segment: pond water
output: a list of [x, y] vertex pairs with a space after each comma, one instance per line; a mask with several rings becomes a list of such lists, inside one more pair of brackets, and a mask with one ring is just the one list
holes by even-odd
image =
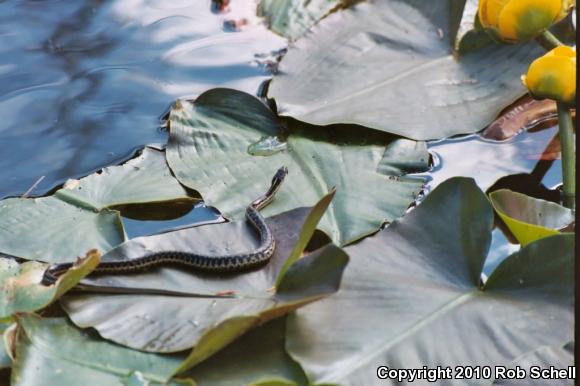
[[[132, 156], [138, 148], [150, 143], [165, 143], [166, 135], [159, 128], [161, 118], [175, 98], [194, 97], [212, 87], [231, 87], [255, 94], [263, 81], [269, 77], [269, 64], [286, 44], [285, 40], [269, 31], [261, 24], [253, 22], [253, 1], [234, 1], [225, 13], [218, 13], [210, 0], [119, 0], [113, 1], [91, 0], [75, 0], [13, 1], [0, 1], [0, 150], [0, 198], [21, 195], [42, 177], [33, 194], [44, 194], [68, 178], [83, 176], [107, 165], [117, 163]], [[232, 31], [230, 20], [245, 20], [249, 23], [238, 32]]]
[[[252, 1], [234, 1], [226, 12], [219, 12], [210, 0], [119, 0], [115, 1], [79, 0], [11, 1], [0, 1], [0, 150], [0, 197], [19, 196], [35, 185], [32, 195], [46, 194], [69, 178], [84, 176], [106, 165], [117, 164], [131, 157], [144, 145], [166, 143], [166, 133], [160, 127], [162, 117], [176, 98], [193, 98], [212, 87], [229, 87], [257, 94], [261, 85], [270, 75], [270, 68], [286, 45], [285, 40], [267, 30], [255, 17]], [[506, 142], [487, 141], [476, 135], [429, 143], [429, 149], [435, 160], [434, 169], [428, 173], [427, 192], [451, 176], [473, 176], [482, 189], [487, 189], [501, 176], [533, 171], [544, 149], [556, 132], [555, 127], [534, 133], [525, 132]], [[215, 210], [199, 206], [175, 209], [175, 218], [167, 221], [142, 221], [125, 216], [124, 221], [129, 237], [155, 233], [200, 222], [223, 220]], [[516, 248], [496, 229], [487, 271], [508, 253]], [[551, 189], [561, 180], [559, 160], [544, 166], [539, 181]]]

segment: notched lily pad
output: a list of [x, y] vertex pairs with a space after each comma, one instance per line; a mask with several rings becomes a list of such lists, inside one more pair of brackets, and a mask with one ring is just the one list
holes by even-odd
[[575, 221], [573, 212], [569, 209], [555, 203], [532, 197], [506, 189], [501, 189], [490, 193], [489, 198], [496, 212], [519, 242], [524, 246], [536, 240], [560, 233], [560, 231]]
[[109, 208], [126, 204], [138, 204], [179, 200], [194, 200], [172, 175], [170, 170], [166, 163], [164, 152], [151, 148], [145, 148], [138, 156], [121, 165], [107, 167], [98, 172], [77, 180], [71, 180], [55, 193], [55, 197], [82, 207], [91, 207], [96, 209]]
[[94, 247], [104, 253], [127, 239], [118, 212], [109, 208], [129, 203], [164, 202], [178, 200], [195, 201], [173, 176], [165, 161], [164, 153], [154, 149], [146, 148], [139, 156], [120, 166], [112, 166], [79, 180], [70, 180], [52, 196], [39, 198], [11, 198], [0, 201], [0, 252], [28, 259], [54, 263], [72, 261], [74, 257]]
[[[85, 286], [90, 284], [95, 291], [131, 292], [117, 295], [77, 294], [68, 296], [60, 302], [75, 324], [84, 327], [95, 327], [103, 337], [136, 349], [154, 352], [175, 352], [194, 347], [187, 360], [178, 371], [184, 371], [210, 356], [253, 327], [266, 321], [283, 315], [303, 305], [329, 295], [337, 290], [347, 257], [341, 249], [330, 244], [298, 260], [332, 197], [332, 192], [312, 208], [301, 208], [266, 219], [278, 245], [271, 260], [263, 269], [243, 273], [226, 275], [209, 275], [168, 267], [140, 274], [107, 276], [84, 281]], [[196, 227], [167, 234], [132, 240], [112, 251], [102, 260], [138, 257], [148, 250], [188, 250], [198, 252], [210, 251], [217, 255], [253, 249], [256, 237], [254, 229], [244, 221]], [[297, 260], [295, 263], [287, 267], [286, 262]]]
[[493, 211], [485, 195], [470, 178], [452, 178], [438, 186], [418, 207], [377, 234], [345, 249], [351, 257], [338, 293], [324, 300], [300, 309], [288, 318], [287, 347], [289, 353], [304, 368], [312, 383], [338, 383], [356, 386], [366, 385], [369, 374], [375, 374], [378, 366], [394, 368], [414, 368], [442, 366], [461, 366], [505, 365], [523, 354], [547, 345], [557, 345], [573, 338], [573, 293], [574, 235], [562, 234], [539, 240], [506, 258], [482, 286], [481, 271], [490, 247]]
[[[359, 127], [340, 125], [330, 128], [317, 127], [290, 120], [284, 128], [274, 114], [255, 97], [238, 91], [226, 89], [213, 89], [202, 94], [195, 102], [179, 101], [169, 114], [170, 136], [167, 148], [167, 161], [178, 179], [185, 185], [200, 192], [206, 203], [218, 208], [227, 218], [241, 219], [245, 208], [239, 203], [249, 203], [264, 192], [277, 168], [283, 165], [288, 166], [289, 174], [274, 202], [263, 210], [266, 215], [277, 214], [293, 208], [310, 205], [334, 186], [338, 190], [329, 210], [320, 223], [320, 229], [327, 233], [336, 244], [343, 245], [374, 232], [386, 221], [391, 221], [402, 215], [421, 190], [424, 179], [406, 176], [408, 172], [427, 168], [429, 156], [424, 143], [401, 139]], [[252, 156], [247, 149], [263, 138], [276, 136], [286, 141], [286, 150], [263, 156]]]
[[0, 258], [0, 319], [22, 312], [30, 312], [44, 308], [76, 285], [81, 279], [87, 275], [98, 265], [100, 254], [96, 251], [90, 251], [68, 271], [59, 277], [55, 284], [47, 286], [41, 284], [42, 277], [48, 265], [33, 261], [20, 264], [14, 260], [6, 258]]

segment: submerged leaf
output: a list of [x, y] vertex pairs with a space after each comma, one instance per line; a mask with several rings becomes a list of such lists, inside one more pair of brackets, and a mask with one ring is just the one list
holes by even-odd
[[454, 34], [458, 27], [463, 2], [451, 0], [434, 2], [422, 1], [385, 0], [358, 4], [350, 9], [332, 14], [323, 20], [306, 36], [290, 47], [269, 87], [268, 96], [275, 99], [280, 114], [318, 125], [341, 123], [356, 124], [419, 140], [438, 139], [459, 134], [477, 132], [490, 123], [506, 105], [526, 93], [519, 79], [531, 60], [541, 52], [535, 45], [501, 46], [493, 44], [462, 55], [453, 55]]
[[44, 308], [76, 285], [81, 279], [87, 275], [98, 265], [100, 255], [95, 251], [91, 251], [68, 271], [59, 277], [56, 283], [50, 286], [41, 285], [41, 280], [48, 265], [37, 262], [27, 262], [19, 264], [14, 260], [6, 258], [0, 258], [0, 319], [22, 312], [30, 312]]
[[571, 210], [555, 203], [536, 198], [520, 193], [505, 189], [501, 189], [490, 193], [489, 198], [496, 212], [507, 226], [520, 243], [524, 246], [539, 239], [560, 233], [559, 231], [574, 222], [574, 215]]
[[442, 366], [461, 366], [503, 365], [530, 351], [546, 345], [552, 345], [571, 340], [573, 335], [573, 284], [574, 236], [562, 234], [537, 241], [505, 259], [491, 275], [483, 287], [480, 283], [481, 270], [490, 245], [493, 211], [485, 196], [470, 179], [454, 178], [440, 185], [414, 210], [382, 231], [346, 249], [351, 258], [338, 294], [299, 310], [288, 321], [287, 349], [306, 371], [312, 383], [337, 383], [355, 386], [373, 384], [378, 365], [393, 368], [416, 368]]
[[[276, 116], [257, 99], [248, 94], [228, 89], [213, 89], [201, 95], [195, 102], [179, 101], [170, 113], [170, 137], [167, 149], [167, 160], [175, 175], [183, 184], [200, 192], [207, 204], [217, 207], [227, 217], [238, 219], [243, 216], [244, 204], [263, 194], [277, 168], [287, 165], [289, 173], [275, 200], [263, 211], [269, 216], [297, 207], [310, 205], [332, 188], [336, 187], [336, 195], [320, 225], [320, 229], [327, 233], [336, 244], [344, 245], [376, 231], [385, 221], [391, 221], [403, 214], [422, 188], [423, 178], [405, 176], [409, 171], [426, 170], [429, 158], [425, 144], [403, 139], [395, 139], [382, 133], [351, 126], [328, 128], [319, 128], [291, 120], [285, 130]], [[287, 142], [287, 150], [267, 156], [253, 156], [248, 153], [248, 147], [265, 137], [277, 136]]]

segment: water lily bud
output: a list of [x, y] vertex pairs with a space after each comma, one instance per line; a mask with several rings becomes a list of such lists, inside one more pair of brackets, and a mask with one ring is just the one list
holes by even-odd
[[576, 85], [576, 53], [573, 48], [566, 46], [561, 46], [555, 48], [543, 56], [532, 62], [526, 75], [522, 76], [522, 80], [524, 84], [529, 90], [533, 97], [537, 99], [543, 99], [547, 98], [571, 105], [575, 103]]
[[480, 0], [479, 4], [478, 15], [481, 25], [497, 40], [507, 43], [515, 43], [526, 40], [533, 39], [547, 29], [553, 24], [564, 18], [575, 4], [575, 0]]

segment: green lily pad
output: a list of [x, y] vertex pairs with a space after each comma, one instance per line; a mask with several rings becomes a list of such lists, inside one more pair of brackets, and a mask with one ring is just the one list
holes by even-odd
[[555, 203], [532, 197], [506, 189], [500, 189], [489, 194], [490, 200], [496, 212], [519, 242], [524, 246], [541, 238], [546, 237], [560, 233], [559, 230], [565, 228], [574, 221], [574, 215], [571, 210]]
[[533, 44], [511, 46], [489, 45], [462, 55], [454, 54], [455, 39], [465, 2], [452, 0], [431, 2], [416, 0], [385, 0], [358, 4], [346, 10], [333, 13], [321, 21], [314, 30], [290, 47], [269, 87], [268, 96], [275, 99], [280, 114], [316, 125], [343, 123], [357, 124], [418, 140], [437, 139], [460, 134], [477, 132], [493, 121], [501, 110], [526, 92], [520, 80], [520, 75], [525, 73], [530, 62], [541, 54], [541, 49]]
[[[416, 368], [442, 366], [484, 366], [505, 365], [523, 354], [547, 345], [555, 345], [573, 338], [574, 235], [562, 234], [539, 240], [506, 258], [490, 276], [485, 284], [481, 286], [481, 271], [490, 246], [493, 211], [484, 193], [477, 187], [472, 179], [453, 178], [438, 186], [417, 208], [379, 233], [345, 249], [351, 258], [338, 293], [322, 301], [299, 310], [288, 319], [287, 348], [290, 355], [301, 364], [313, 383], [336, 383], [356, 386], [370, 383], [364, 381], [376, 374], [378, 365], [393, 368]], [[491, 384], [492, 380], [482, 379], [473, 383]]]
[[16, 347], [16, 358], [12, 370], [12, 386], [45, 385], [76, 386], [80, 383], [90, 385], [144, 385], [194, 385], [193, 381], [169, 382], [173, 370], [183, 361], [183, 356], [166, 356], [141, 352], [125, 348], [96, 338], [75, 328], [64, 318], [43, 319], [33, 315], [22, 315], [17, 318], [20, 330]]
[[[243, 215], [246, 204], [263, 194], [277, 168], [285, 165], [290, 170], [286, 180], [273, 203], [264, 209], [265, 215], [273, 215], [297, 207], [310, 205], [334, 186], [338, 192], [319, 226], [337, 244], [344, 245], [376, 231], [386, 221], [391, 221], [402, 215], [421, 190], [424, 179], [405, 176], [406, 172], [426, 169], [429, 159], [425, 144], [403, 139], [396, 139], [382, 133], [351, 126], [320, 128], [293, 121], [288, 122], [284, 130], [275, 115], [253, 96], [238, 91], [226, 89], [213, 89], [201, 95], [195, 102], [178, 101], [170, 113], [170, 136], [167, 148], [167, 160], [177, 179], [183, 184], [200, 192], [207, 204], [217, 207], [227, 217], [239, 220]], [[250, 155], [253, 150], [265, 155]], [[399, 156], [406, 152], [405, 159]]]
[[285, 336], [285, 318], [279, 318], [249, 332], [241, 338], [217, 354], [186, 372], [183, 376], [192, 378], [202, 386], [284, 386], [307, 385], [307, 378], [300, 367], [286, 352], [284, 348]]
[[87, 209], [64, 202], [55, 197], [43, 197], [41, 198], [11, 198], [0, 201], [0, 252], [28, 259], [54, 263], [69, 262], [90, 249], [95, 248], [101, 251], [106, 251], [126, 240], [119, 213], [108, 209], [97, 211]]
[[[323, 199], [313, 208], [299, 208], [266, 220], [275, 238], [277, 247], [271, 261], [262, 269], [231, 275], [206, 275], [193, 271], [186, 271], [168, 267], [139, 274], [106, 276], [84, 281], [95, 291], [113, 291], [126, 294], [109, 295], [97, 294], [71, 294], [60, 302], [75, 324], [82, 327], [95, 327], [103, 337], [136, 349], [154, 352], [175, 352], [194, 347], [181, 372], [213, 354], [253, 327], [270, 319], [281, 316], [305, 304], [319, 299], [336, 291], [347, 259], [343, 251], [334, 245], [329, 245], [298, 260], [286, 269], [285, 261], [293, 261], [301, 254], [330, 200], [331, 194]], [[134, 256], [141, 256], [145, 251], [166, 250], [169, 244], [178, 250], [211, 251], [217, 255], [253, 249], [254, 231], [245, 221], [196, 227], [176, 232], [131, 240], [110, 253], [117, 260]]]
[[64, 201], [73, 203], [83, 207], [87, 206], [97, 209], [109, 208], [126, 204], [135, 204], [181, 200], [194, 200], [172, 175], [165, 161], [165, 152], [151, 148], [145, 148], [140, 155], [119, 166], [106, 167], [99, 172], [90, 175], [79, 180], [69, 180], [66, 185], [55, 193], [55, 197], [59, 198]]
[[314, 25], [321, 19], [336, 8], [347, 5], [348, 1], [342, 0], [313, 0], [309, 1], [297, 0], [261, 0], [257, 10], [258, 16], [264, 16], [271, 30], [292, 40], [296, 40], [302, 36]]
[[0, 252], [28, 259], [54, 263], [73, 261], [75, 257], [94, 247], [104, 253], [127, 239], [118, 212], [107, 208], [123, 204], [183, 200], [194, 200], [172, 175], [164, 158], [164, 153], [147, 147], [138, 157], [120, 166], [113, 166], [79, 180], [70, 180], [53, 196], [38, 198], [11, 198], [0, 201]]
[[100, 256], [97, 251], [91, 251], [68, 271], [59, 277], [55, 284], [48, 286], [41, 285], [42, 277], [48, 265], [37, 262], [27, 262], [19, 264], [14, 260], [6, 258], [0, 258], [0, 318], [5, 318], [20, 312], [31, 312], [45, 307], [76, 285], [81, 279], [87, 275], [98, 265]]

